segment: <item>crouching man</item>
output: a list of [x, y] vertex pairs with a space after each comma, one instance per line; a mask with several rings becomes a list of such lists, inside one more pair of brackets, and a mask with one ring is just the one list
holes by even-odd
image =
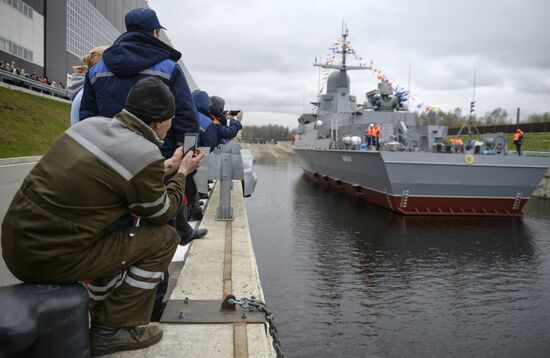
[[[70, 128], [53, 143], [49, 150], [31, 171], [16, 194], [3, 221], [1, 234], [3, 258], [11, 272], [21, 281], [35, 283], [72, 283], [87, 279], [90, 299], [91, 329], [91, 355], [103, 355], [122, 350], [140, 349], [154, 344], [162, 338], [162, 330], [157, 326], [149, 323], [157, 286], [169, 264], [180, 240], [176, 230], [166, 224], [180, 210], [183, 200], [186, 175], [195, 171], [205, 159], [201, 152], [184, 156], [180, 148], [166, 161], [158, 148], [171, 125], [175, 109], [174, 98], [168, 87], [156, 78], [148, 77], [136, 83], [129, 93], [124, 109], [113, 118], [93, 117]], [[150, 225], [110, 231], [108, 227], [128, 210], [147, 221]], [[164, 176], [174, 173], [176, 173], [165, 185]]]

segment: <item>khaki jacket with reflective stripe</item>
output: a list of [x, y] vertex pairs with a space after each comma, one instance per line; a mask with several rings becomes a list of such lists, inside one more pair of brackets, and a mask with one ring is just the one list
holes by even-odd
[[164, 160], [158, 146], [160, 141], [152, 129], [129, 112], [123, 111], [112, 119], [97, 117], [89, 118], [70, 128], [53, 143], [49, 150], [29, 173], [13, 200], [2, 224], [2, 251], [6, 261], [21, 260], [25, 257], [41, 260], [54, 257], [62, 261], [64, 256], [83, 250], [101, 237], [113, 223], [129, 210], [135, 215], [145, 218], [150, 224], [164, 224], [174, 217], [181, 206], [184, 196], [185, 178], [184, 174], [175, 174], [165, 185], [164, 180]]

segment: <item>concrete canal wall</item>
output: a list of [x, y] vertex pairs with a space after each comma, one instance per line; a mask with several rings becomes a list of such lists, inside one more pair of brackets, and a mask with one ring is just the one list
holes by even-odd
[[546, 199], [550, 199], [550, 168], [546, 173], [543, 179], [533, 194], [534, 197], [542, 198]]
[[[216, 210], [219, 204], [219, 184], [215, 187], [200, 226], [208, 229], [208, 234], [202, 239], [194, 241], [189, 245], [181, 272], [170, 298], [172, 300], [188, 298], [191, 303], [195, 300], [207, 300], [221, 303], [224, 297], [230, 292], [238, 298], [254, 296], [265, 302], [249, 231], [247, 215], [240, 181], [234, 181], [231, 199], [235, 220], [228, 222], [215, 220]], [[164, 333], [163, 339], [157, 344], [144, 350], [118, 353], [109, 356], [118, 358], [141, 357], [158, 357], [215, 358], [276, 357], [271, 340], [262, 323], [217, 323], [213, 324], [199, 323], [192, 324], [182, 323], [160, 323]]]

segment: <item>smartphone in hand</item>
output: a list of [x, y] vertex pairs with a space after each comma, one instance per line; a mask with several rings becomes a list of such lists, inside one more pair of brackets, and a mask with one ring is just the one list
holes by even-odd
[[193, 151], [194, 154], [196, 150], [198, 145], [198, 134], [196, 133], [186, 133], [184, 137], [183, 151], [184, 157], [189, 151]]

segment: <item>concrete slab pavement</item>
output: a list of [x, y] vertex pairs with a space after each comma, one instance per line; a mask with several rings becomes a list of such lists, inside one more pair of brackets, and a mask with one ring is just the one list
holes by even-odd
[[[190, 244], [181, 274], [170, 299], [213, 300], [221, 302], [224, 297], [224, 289], [228, 284], [224, 268], [226, 245], [225, 237], [229, 232], [232, 241], [231, 260], [231, 291], [237, 298], [255, 295], [260, 301], [265, 301], [251, 240], [242, 189], [240, 181], [234, 181], [231, 201], [234, 211], [235, 220], [229, 223], [215, 220], [216, 210], [219, 203], [219, 185], [216, 186], [200, 226], [208, 228], [208, 234], [202, 239], [194, 241]], [[197, 358], [210, 357], [215, 358], [242, 357], [256, 358], [276, 357], [270, 337], [265, 331], [264, 325], [260, 323], [246, 323], [247, 352], [236, 353], [236, 336], [233, 323], [215, 324], [170, 324], [164, 323], [160, 325], [165, 333], [163, 339], [154, 346], [142, 350], [118, 353], [108, 356], [113, 358], [148, 357], [176, 357]]]
[[[40, 157], [24, 157], [27, 159], [15, 158], [0, 159], [0, 222], [2, 222], [13, 197], [19, 188], [23, 180], [33, 167], [35, 163]], [[20, 282], [8, 270], [3, 259], [0, 259], [0, 287]], [[0, 255], [1, 253], [1, 246], [0, 248]]]

